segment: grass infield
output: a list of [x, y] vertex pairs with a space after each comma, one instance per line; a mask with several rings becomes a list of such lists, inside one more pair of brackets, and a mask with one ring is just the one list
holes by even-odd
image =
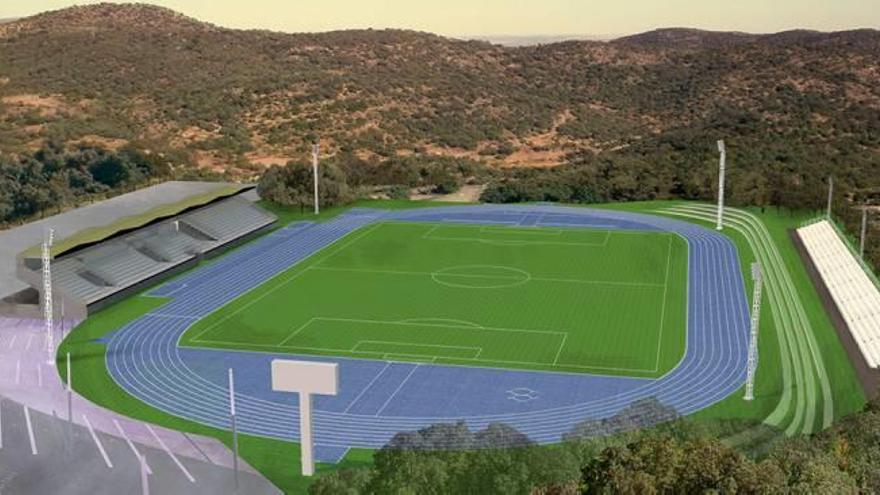
[[687, 250], [684, 239], [669, 233], [389, 222], [362, 228], [201, 320], [183, 336], [183, 346], [241, 349], [277, 353], [309, 354], [503, 368], [596, 373], [656, 377], [675, 367], [685, 351]]

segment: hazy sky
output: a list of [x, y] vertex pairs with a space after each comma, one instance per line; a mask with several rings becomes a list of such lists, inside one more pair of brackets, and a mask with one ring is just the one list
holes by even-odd
[[[719, 30], [736, 30], [752, 32], [773, 32], [797, 27], [822, 30], [837, 30], [864, 27], [880, 28], [880, 0], [527, 0], [148, 0], [148, 2], [172, 8], [194, 17], [223, 26], [243, 28], [262, 28], [292, 32], [356, 28], [407, 28], [449, 35], [553, 35], [557, 34], [608, 35], [630, 34], [660, 27], [694, 27]], [[0, 18], [25, 16], [46, 10], [58, 9], [77, 3], [98, 3], [88, 0], [3, 0], [0, 4]]]

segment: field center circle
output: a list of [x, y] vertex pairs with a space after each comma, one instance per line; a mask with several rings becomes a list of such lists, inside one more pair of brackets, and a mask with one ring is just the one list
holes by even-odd
[[530, 273], [524, 270], [508, 266], [492, 265], [459, 265], [445, 268], [431, 273], [432, 280], [441, 285], [454, 288], [481, 289], [493, 289], [514, 287], [522, 285], [530, 281], [532, 277]]

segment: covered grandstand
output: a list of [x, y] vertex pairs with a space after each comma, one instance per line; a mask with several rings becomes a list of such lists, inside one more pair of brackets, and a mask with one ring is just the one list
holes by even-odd
[[880, 283], [830, 221], [820, 220], [798, 229], [797, 234], [804, 256], [810, 266], [814, 282], [818, 287], [843, 342], [847, 345], [850, 357], [861, 377], [866, 393], [874, 396], [880, 383], [880, 334]]
[[65, 307], [67, 316], [78, 319], [147, 285], [190, 267], [201, 259], [244, 241], [273, 225], [276, 217], [253, 204], [252, 187], [222, 183], [194, 182], [167, 182], [0, 233], [1, 258], [0, 273], [1, 291], [0, 314], [30, 316], [38, 315], [42, 265], [39, 247], [48, 228], [55, 231], [57, 241], [53, 248], [52, 278], [54, 295]]

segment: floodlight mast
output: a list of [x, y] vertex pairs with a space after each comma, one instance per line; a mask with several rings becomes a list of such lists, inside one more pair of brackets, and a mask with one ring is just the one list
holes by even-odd
[[233, 462], [236, 494], [238, 493], [239, 487], [238, 459], [239, 455], [238, 450], [238, 437], [236, 417], [234, 382], [234, 373], [231, 367], [228, 371], [230, 415], [233, 438], [233, 453], [234, 457]]
[[867, 223], [868, 208], [866, 204], [862, 209], [861, 235], [860, 240], [860, 256], [864, 261], [865, 255], [866, 242], [867, 230]]
[[832, 217], [832, 210], [834, 187], [834, 183], [833, 176], [829, 176], [828, 182], [829, 186], [827, 202], [826, 216], [830, 221]]
[[42, 265], [43, 307], [43, 314], [45, 322], [46, 336], [46, 347], [48, 355], [48, 360], [50, 364], [54, 364], [54, 340], [53, 331], [54, 327], [53, 314], [53, 301], [51, 271], [51, 248], [54, 237], [54, 229], [49, 229], [46, 234], [42, 247], [41, 257]]
[[313, 180], [314, 186], [314, 212], [317, 216], [319, 213], [319, 176], [318, 163], [320, 147], [317, 141], [313, 144], [312, 151]]
[[723, 213], [724, 207], [725, 185], [726, 161], [726, 152], [725, 145], [723, 140], [718, 140], [717, 142], [718, 150], [720, 154], [719, 165], [719, 177], [718, 200], [717, 223], [716, 230], [723, 230]]
[[754, 400], [754, 382], [757, 365], [758, 353], [758, 334], [759, 330], [763, 277], [761, 267], [759, 263], [752, 263], [752, 275], [754, 284], [750, 334], [750, 342], [748, 352], [746, 391], [743, 400], [750, 401]]

